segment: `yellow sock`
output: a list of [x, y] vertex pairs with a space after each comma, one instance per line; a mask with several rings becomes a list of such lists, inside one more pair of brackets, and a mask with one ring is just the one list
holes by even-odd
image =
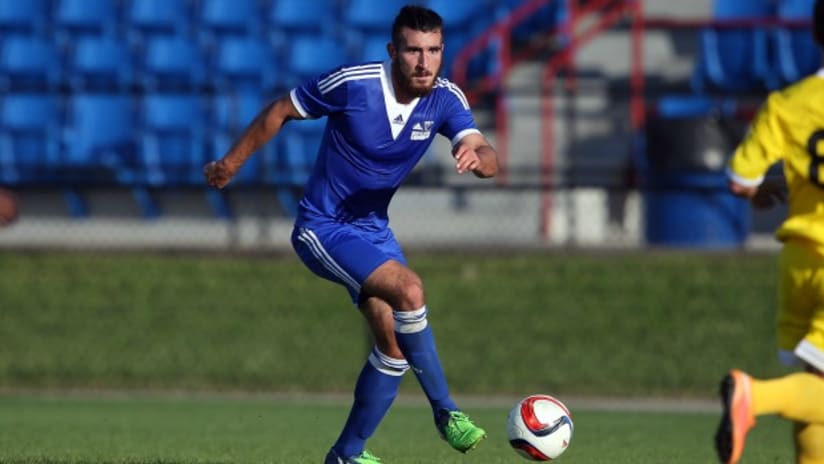
[[778, 414], [785, 418], [804, 423], [824, 425], [824, 378], [808, 373], [795, 373], [777, 379], [761, 380], [753, 379], [751, 387], [753, 412], [756, 416], [764, 414]]
[[805, 424], [796, 422], [794, 425], [794, 434], [797, 460], [796, 464], [824, 464], [824, 425], [814, 424]]

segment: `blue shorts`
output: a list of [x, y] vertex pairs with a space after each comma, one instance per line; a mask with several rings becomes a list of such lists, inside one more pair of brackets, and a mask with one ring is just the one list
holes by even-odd
[[321, 277], [346, 287], [354, 304], [358, 305], [362, 299], [361, 290], [363, 284], [373, 271], [388, 260], [395, 260], [405, 265], [407, 264], [400, 246], [389, 228], [376, 231], [367, 231], [349, 224], [328, 222], [297, 225], [294, 229], [291, 238], [293, 247], [304, 264], [313, 272]]

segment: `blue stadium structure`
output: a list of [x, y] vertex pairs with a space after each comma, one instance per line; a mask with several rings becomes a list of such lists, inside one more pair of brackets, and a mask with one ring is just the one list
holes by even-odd
[[60, 126], [60, 101], [55, 95], [40, 93], [18, 93], [7, 95], [0, 99], [0, 183], [8, 185], [38, 182], [56, 182], [58, 173]]
[[[770, 87], [774, 86], [769, 73], [767, 32], [763, 28], [743, 27], [735, 28], [708, 28], [701, 32], [699, 57], [693, 80], [694, 88], [699, 91], [716, 90], [731, 92], [749, 91], [762, 88], [767, 82]], [[715, 0], [712, 19], [723, 21], [743, 21], [770, 17], [773, 13], [771, 0]]]
[[[310, 9], [303, 0], [0, 0], [0, 182], [10, 187], [43, 186], [73, 187], [72, 193], [87, 185], [120, 186], [134, 190], [136, 198], [148, 198], [145, 188], [203, 187], [200, 165], [225, 151], [243, 128], [266, 103], [309, 76], [347, 62], [385, 59], [392, 18], [405, 0], [316, 0]], [[701, 58], [695, 70], [695, 88], [699, 91], [765, 88], [796, 79], [820, 64], [806, 28], [777, 28], [770, 30], [738, 29], [709, 29], [702, 35]], [[250, 163], [228, 189], [275, 187], [287, 212], [294, 207], [294, 189], [299, 189], [313, 162], [323, 121], [291, 125]], [[446, 21], [447, 63], [468, 43], [519, 6], [525, 0], [481, 0], [477, 2], [427, 0], [420, 2], [440, 12]], [[770, 16], [791, 19], [806, 16], [811, 0], [716, 0], [716, 18], [744, 18]], [[513, 44], [528, 42], [534, 34], [546, 33], [568, 17], [566, 0], [550, 1], [514, 30]], [[491, 53], [469, 64], [474, 75], [494, 72], [498, 67]], [[148, 200], [144, 202], [147, 215], [157, 214]], [[475, 13], [481, 8], [492, 13], [481, 18]]]
[[[782, 84], [788, 84], [814, 72], [821, 66], [821, 53], [810, 32], [809, 28], [801, 28], [779, 27], [773, 31], [773, 40], [776, 55], [775, 64], [777, 68], [776, 72]], [[814, 4], [814, 0], [778, 0], [776, 13], [778, 18], [788, 21], [808, 21]]]
[[9, 0], [2, 0], [0, 3], [0, 34], [4, 37], [8, 37], [16, 34], [25, 35], [45, 33], [45, 29], [49, 12], [48, 0], [31, 0], [27, 1]]

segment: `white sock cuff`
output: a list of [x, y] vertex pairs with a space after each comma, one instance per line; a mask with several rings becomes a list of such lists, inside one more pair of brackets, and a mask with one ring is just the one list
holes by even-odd
[[427, 309], [425, 305], [416, 311], [393, 311], [393, 315], [395, 322], [394, 331], [400, 333], [404, 334], [411, 333], [416, 333], [424, 330], [428, 326], [427, 315]]
[[794, 351], [795, 356], [808, 363], [818, 370], [824, 372], [824, 352], [815, 345], [804, 338], [796, 347]]
[[409, 368], [408, 362], [404, 359], [393, 358], [381, 352], [376, 345], [374, 346], [369, 356], [368, 360], [375, 369], [384, 374], [392, 376], [402, 376]]

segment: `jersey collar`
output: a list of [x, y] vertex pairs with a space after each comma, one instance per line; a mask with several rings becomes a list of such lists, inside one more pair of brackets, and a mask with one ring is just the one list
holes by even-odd
[[398, 136], [402, 131], [410, 118], [412, 112], [421, 98], [419, 97], [415, 98], [407, 104], [402, 104], [398, 102], [395, 94], [392, 78], [392, 71], [391, 60], [383, 61], [383, 71], [381, 81], [384, 99], [387, 120], [390, 127], [393, 139], [397, 139]]

